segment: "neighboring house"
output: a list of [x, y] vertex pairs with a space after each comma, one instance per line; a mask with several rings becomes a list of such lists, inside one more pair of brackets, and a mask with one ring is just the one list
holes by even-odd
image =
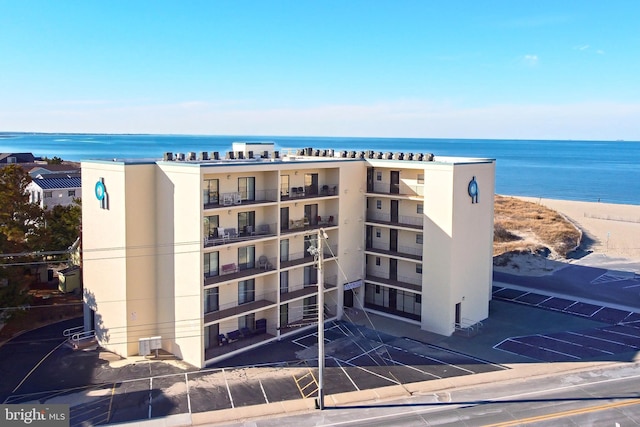
[[35, 162], [35, 158], [32, 153], [0, 153], [0, 164], [7, 163], [31, 163]]
[[75, 199], [81, 199], [81, 177], [63, 177], [61, 178], [37, 178], [27, 185], [27, 190], [30, 197], [30, 202], [37, 203], [42, 209], [48, 209], [57, 205], [67, 206], [72, 204]]
[[343, 319], [346, 306], [398, 319], [443, 336], [488, 318], [492, 283], [493, 200], [495, 184], [495, 159], [433, 157], [429, 154], [356, 152], [305, 149], [282, 155], [270, 144], [235, 145], [224, 157], [216, 153], [165, 154], [163, 161], [87, 161], [82, 163], [83, 187], [83, 270], [85, 330], [95, 330], [100, 345], [125, 357], [139, 354], [139, 341], [160, 336], [161, 347], [198, 368], [299, 332], [318, 318], [318, 265], [312, 253], [321, 237], [324, 257], [322, 272], [326, 319]]
[[50, 177], [56, 177], [48, 175], [65, 175], [80, 176], [80, 165], [77, 163], [68, 164], [62, 163], [64, 164], [42, 164], [20, 165], [26, 170], [32, 178], [43, 177], [43, 178]]

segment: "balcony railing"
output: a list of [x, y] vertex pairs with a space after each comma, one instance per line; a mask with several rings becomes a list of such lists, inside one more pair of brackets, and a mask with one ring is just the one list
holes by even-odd
[[[277, 202], [278, 190], [274, 189], [268, 189], [264, 190], [256, 190], [248, 200], [247, 195], [240, 192], [225, 192], [219, 193], [217, 200], [212, 200], [208, 203], [204, 203], [204, 209], [214, 209], [222, 207], [227, 207], [237, 205], [247, 205], [265, 203]], [[215, 195], [211, 198], [215, 199]]]
[[378, 245], [368, 245], [366, 248], [367, 251], [381, 254], [385, 255], [402, 257], [411, 259], [416, 260], [422, 260], [422, 247], [415, 247], [399, 246], [397, 250], [393, 251], [387, 247], [383, 248]]
[[380, 276], [380, 271], [375, 273], [367, 273], [365, 280], [372, 282], [380, 283], [384, 285], [389, 285], [409, 290], [415, 292], [421, 292], [422, 288], [421, 281], [416, 279], [412, 277], [400, 276], [394, 279], [390, 279], [388, 274], [385, 274], [385, 278]]
[[236, 263], [232, 263], [221, 265], [217, 273], [217, 274], [205, 275], [204, 282], [205, 286], [219, 283], [241, 279], [266, 272], [273, 271], [275, 270], [277, 261], [275, 257], [265, 259], [261, 255], [252, 266], [240, 265]]
[[[303, 297], [306, 297], [312, 295], [317, 294], [317, 283], [312, 285], [306, 285], [301, 288], [296, 289], [289, 292], [281, 293], [280, 300], [281, 298], [281, 302], [286, 302]], [[325, 291], [328, 290], [333, 289], [337, 287], [337, 276], [332, 276], [330, 277], [325, 277], [324, 282], [324, 287]]]
[[379, 212], [374, 212], [368, 211], [367, 213], [366, 220], [370, 222], [376, 222], [386, 224], [395, 224], [403, 226], [414, 228], [422, 228], [423, 224], [423, 217], [419, 216], [412, 216], [400, 215], [396, 217], [398, 219], [392, 218], [391, 214], [387, 213]]
[[204, 323], [209, 323], [231, 317], [242, 315], [277, 305], [274, 298], [276, 293], [271, 293], [268, 295], [263, 295], [259, 297], [260, 299], [238, 305], [238, 302], [230, 303], [220, 307], [219, 310], [209, 312], [204, 314]]
[[[281, 257], [281, 261], [280, 264], [281, 268], [290, 267], [307, 263], [314, 261], [314, 257], [307, 252], [295, 252], [297, 253], [292, 253], [285, 257]], [[325, 245], [323, 245], [323, 255], [325, 260], [332, 259], [338, 252], [338, 245], [331, 245], [328, 247]]]
[[277, 224], [273, 223], [268, 224], [261, 224], [254, 226], [247, 226], [240, 230], [229, 227], [219, 227], [215, 229], [212, 235], [203, 239], [204, 247], [208, 247], [258, 239], [268, 237], [276, 236]]
[[281, 233], [284, 234], [312, 230], [324, 227], [324, 228], [328, 227], [337, 226], [338, 222], [338, 215], [329, 214], [325, 215], [319, 215], [313, 220], [304, 217], [295, 219], [291, 219], [284, 229], [284, 224], [281, 224]]
[[374, 182], [373, 191], [368, 191], [369, 193], [388, 194], [395, 194], [403, 196], [424, 196], [424, 184], [409, 184], [403, 183], [397, 184], [393, 184], [386, 182], [378, 182]]
[[283, 201], [305, 199], [310, 198], [325, 197], [338, 195], [339, 191], [337, 184], [323, 184], [318, 186], [318, 189], [304, 186], [300, 187], [292, 187], [287, 190], [281, 191], [281, 200]]

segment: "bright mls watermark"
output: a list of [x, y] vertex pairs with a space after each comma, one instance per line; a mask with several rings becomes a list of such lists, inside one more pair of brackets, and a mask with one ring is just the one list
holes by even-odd
[[18, 404], [11, 404], [7, 405], [0, 405], [0, 426], [22, 426], [27, 425], [31, 426], [56, 427], [69, 427], [69, 405], [60, 404], [48, 405]]

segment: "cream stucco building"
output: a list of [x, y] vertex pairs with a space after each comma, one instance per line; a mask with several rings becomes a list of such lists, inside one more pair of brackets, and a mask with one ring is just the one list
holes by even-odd
[[343, 318], [345, 307], [356, 307], [405, 320], [443, 336], [487, 318], [491, 289], [495, 161], [491, 159], [446, 158], [423, 154], [356, 152], [305, 149], [292, 153], [278, 153], [270, 143], [236, 144], [221, 160], [217, 153], [166, 154], [161, 161], [83, 161], [83, 263], [86, 329], [94, 329], [101, 345], [123, 356], [139, 354], [141, 339], [154, 337], [162, 348], [199, 367], [293, 333], [317, 319], [317, 262], [307, 249], [319, 246], [317, 229], [322, 229], [324, 311], [326, 318]]

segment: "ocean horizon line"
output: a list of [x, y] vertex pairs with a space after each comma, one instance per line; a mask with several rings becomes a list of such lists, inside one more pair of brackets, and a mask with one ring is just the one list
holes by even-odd
[[214, 137], [227, 138], [231, 137], [264, 138], [315, 139], [363, 139], [386, 140], [420, 140], [443, 141], [512, 141], [534, 142], [536, 141], [547, 142], [612, 142], [639, 143], [640, 140], [614, 139], [569, 139], [547, 138], [493, 138], [483, 137], [479, 138], [465, 137], [445, 137], [401, 136], [359, 136], [333, 135], [277, 135], [255, 134], [208, 134], [174, 133], [120, 133], [116, 132], [112, 133], [92, 132], [43, 132], [21, 131], [0, 131], [0, 138], [13, 135], [41, 135], [45, 136], [52, 135], [79, 136], [137, 136], [182, 137]]

